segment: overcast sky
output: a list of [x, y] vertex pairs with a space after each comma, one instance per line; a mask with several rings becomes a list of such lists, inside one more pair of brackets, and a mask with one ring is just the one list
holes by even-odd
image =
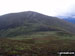
[[75, 0], [0, 0], [0, 15], [1, 15], [9, 13], [19, 12], [26, 11], [34, 11], [42, 13], [47, 15], [54, 16], [60, 15], [64, 15], [64, 13], [67, 14], [74, 11], [75, 1]]

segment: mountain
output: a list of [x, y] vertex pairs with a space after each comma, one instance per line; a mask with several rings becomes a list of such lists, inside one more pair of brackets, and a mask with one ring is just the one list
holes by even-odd
[[65, 18], [63, 19], [71, 23], [75, 24], [75, 18], [69, 17], [71, 18]]
[[58, 17], [63, 19], [67, 21], [68, 22], [73, 23], [71, 24], [75, 24], [75, 16], [73, 15], [69, 16], [58, 16]]
[[75, 30], [73, 29], [75, 29], [75, 25], [72, 24], [63, 20], [56, 17], [55, 17], [44, 15], [43, 14], [31, 11], [26, 11], [26, 12], [12, 13], [0, 16], [0, 37], [11, 37], [23, 35], [27, 35], [37, 32], [53, 31], [61, 31], [73, 34], [75, 34]]

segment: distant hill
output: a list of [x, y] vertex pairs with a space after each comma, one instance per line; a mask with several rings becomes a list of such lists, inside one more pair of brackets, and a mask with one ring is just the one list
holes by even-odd
[[55, 17], [44, 15], [43, 14], [31, 11], [25, 11], [27, 12], [13, 13], [8, 14], [1, 16], [0, 17], [0, 37], [9, 37], [13, 36], [26, 35], [34, 32], [38, 32], [43, 31], [41, 32], [48, 31], [60, 31], [67, 32], [73, 34], [75, 34], [75, 25], [72, 24], [61, 19]]
[[63, 20], [65, 20], [71, 23], [75, 24], [75, 18], [66, 18]]
[[73, 15], [69, 15], [71, 16], [58, 16], [58, 17], [63, 19], [67, 21], [68, 22], [73, 23], [71, 24], [75, 24], [75, 16]]

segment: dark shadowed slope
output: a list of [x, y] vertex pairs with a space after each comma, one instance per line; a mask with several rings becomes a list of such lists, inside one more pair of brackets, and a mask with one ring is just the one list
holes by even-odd
[[51, 31], [60, 30], [70, 33], [75, 34], [75, 29], [74, 31], [75, 27], [75, 26], [70, 23], [67, 22], [58, 18], [45, 15], [35, 12], [29, 11], [25, 12], [15, 13], [8, 14], [1, 16], [0, 17], [0, 36], [5, 36], [3, 37], [7, 36], [11, 35], [10, 36], [14, 34], [14, 36], [16, 36], [31, 33], [29, 32], [33, 33], [31, 32], [44, 31]]

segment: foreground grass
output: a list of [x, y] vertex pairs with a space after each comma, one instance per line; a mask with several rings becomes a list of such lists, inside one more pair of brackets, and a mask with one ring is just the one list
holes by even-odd
[[58, 56], [58, 52], [61, 51], [74, 51], [75, 49], [75, 36], [73, 35], [72, 35], [65, 33], [58, 31], [60, 32], [54, 31], [50, 31], [52, 32], [46, 31], [48, 32], [38, 32], [31, 34], [27, 35], [23, 36], [25, 35], [12, 37], [4, 38], [0, 38], [0, 56]]
[[62, 51], [74, 51], [75, 49], [75, 40], [65, 39], [61, 39], [63, 40], [56, 38], [58, 37], [54, 38], [53, 36], [48, 36], [50, 37], [40, 38], [34, 38], [30, 39], [32, 38], [29, 39], [19, 40], [7, 39], [3, 38], [5, 39], [1, 38], [0, 39], [0, 55], [5, 56], [58, 56], [57, 52]]

